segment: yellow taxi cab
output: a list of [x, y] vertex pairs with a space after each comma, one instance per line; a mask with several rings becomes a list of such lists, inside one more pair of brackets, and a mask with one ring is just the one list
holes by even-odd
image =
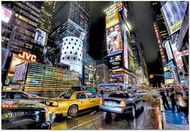
[[91, 93], [87, 91], [68, 91], [70, 92], [65, 92], [60, 95], [59, 96], [55, 98], [51, 98], [46, 100], [45, 103], [50, 110], [55, 114], [63, 114], [63, 116], [73, 116], [77, 115], [78, 111], [82, 110], [99, 106], [100, 102], [103, 99], [100, 97], [98, 97]]

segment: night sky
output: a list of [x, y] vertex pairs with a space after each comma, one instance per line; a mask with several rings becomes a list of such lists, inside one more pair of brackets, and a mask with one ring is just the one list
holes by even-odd
[[[136, 28], [137, 32], [137, 36], [139, 40], [143, 45], [145, 54], [145, 58], [148, 68], [148, 72], [151, 73], [162, 73], [162, 72], [161, 68], [160, 70], [161, 64], [158, 59], [159, 57], [159, 51], [155, 33], [154, 34], [153, 25], [153, 18], [151, 6], [150, 1], [149, 2], [143, 1], [144, 2], [133, 1], [134, 13]], [[90, 47], [90, 55], [95, 59], [100, 59], [103, 57], [102, 52], [103, 45], [105, 32], [105, 18], [103, 10], [107, 7], [112, 3], [108, 1], [104, 2], [91, 2], [90, 7], [91, 5], [90, 20], [91, 24], [90, 33], [90, 41], [89, 39]]]

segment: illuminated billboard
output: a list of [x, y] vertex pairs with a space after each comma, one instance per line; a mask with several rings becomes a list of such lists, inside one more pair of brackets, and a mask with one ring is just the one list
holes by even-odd
[[12, 57], [11, 62], [9, 67], [8, 76], [13, 76], [15, 72], [16, 66], [16, 65], [20, 64], [24, 62], [36, 62], [36, 56], [32, 54], [25, 52], [21, 53], [23, 54], [16, 55], [18, 54], [13, 54]]
[[167, 78], [173, 78], [172, 73], [170, 72], [164, 72], [164, 77]]
[[1, 20], [6, 23], [10, 23], [9, 22], [13, 13], [12, 11], [2, 6], [1, 7]]
[[28, 64], [29, 63], [23, 63], [16, 66], [16, 68], [15, 73], [13, 79], [15, 81], [20, 81], [25, 80], [27, 70]]
[[26, 61], [27, 60], [22, 59], [22, 58], [15, 54], [13, 54], [12, 57], [11, 62], [8, 73], [8, 76], [13, 76], [16, 68], [16, 65], [20, 64]]
[[107, 49], [108, 55], [113, 53], [116, 52], [123, 50], [122, 43], [121, 33], [120, 26], [118, 25], [116, 25], [106, 30], [107, 45]]
[[107, 14], [105, 18], [106, 20], [106, 28], [108, 28], [119, 23], [119, 17], [118, 10], [116, 7], [114, 11], [113, 9], [111, 13], [110, 11], [109, 14]]
[[127, 35], [126, 26], [122, 26], [124, 27], [122, 28], [124, 32], [123, 33], [123, 37], [124, 39], [123, 44], [124, 46], [123, 45], [124, 49], [124, 67], [127, 69], [129, 69], [129, 65], [128, 52], [128, 40]]
[[114, 70], [112, 69], [117, 69], [123, 67], [122, 54], [118, 54], [116, 55], [115, 55], [108, 57], [108, 68]]
[[173, 45], [172, 43], [172, 47], [173, 53], [175, 58], [176, 64], [179, 68], [182, 68], [184, 64], [183, 63], [181, 51], [180, 53], [177, 48], [176, 43], [174, 43]]
[[172, 34], [180, 29], [185, 13], [187, 6], [188, 2], [176, 1], [168, 1], [163, 5], [162, 10], [162, 11], [166, 20], [166, 22], [168, 26], [168, 28], [170, 32], [170, 34]]
[[135, 70], [135, 66], [134, 59], [130, 54], [129, 56], [130, 64], [130, 68], [133, 72]]
[[170, 44], [169, 40], [165, 41], [164, 40], [166, 52], [168, 57], [168, 61], [169, 60], [173, 59], [173, 56]]
[[34, 42], [43, 46], [44, 46], [46, 37], [46, 32], [45, 32], [42, 30], [38, 28], [37, 28], [34, 40]]

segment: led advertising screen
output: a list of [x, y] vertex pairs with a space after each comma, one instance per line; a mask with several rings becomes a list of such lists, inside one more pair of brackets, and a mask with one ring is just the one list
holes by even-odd
[[108, 57], [108, 68], [114, 70], [112, 69], [117, 69], [123, 67], [122, 54], [118, 54], [116, 55], [115, 55]]
[[135, 65], [133, 57], [130, 55], [129, 56], [130, 64], [130, 68], [133, 72], [135, 69]]
[[170, 34], [172, 34], [179, 30], [181, 26], [184, 16], [187, 6], [188, 2], [176, 1], [168, 1], [163, 5], [162, 10], [162, 11], [166, 20], [166, 22], [168, 26], [168, 28], [170, 32]]
[[168, 58], [168, 60], [174, 59], [173, 58], [173, 56], [170, 44], [169, 40], [165, 41], [165, 47]]
[[25, 62], [27, 61], [23, 59], [18, 56], [19, 55], [13, 54], [12, 57], [11, 63], [9, 68], [8, 75], [9, 76], [13, 76], [15, 72], [16, 66], [16, 65], [20, 64], [24, 62]]
[[121, 33], [120, 26], [118, 25], [116, 25], [106, 30], [107, 44], [107, 49], [108, 55], [113, 53], [116, 52], [123, 50], [122, 43]]
[[1, 7], [1, 20], [6, 23], [10, 23], [9, 22], [13, 13], [12, 11], [2, 6]]
[[42, 30], [38, 28], [37, 28], [34, 40], [34, 42], [43, 46], [44, 46], [46, 37], [46, 32], [45, 32]]
[[164, 77], [167, 78], [173, 78], [171, 72], [164, 72]]
[[20, 81], [25, 80], [27, 70], [28, 64], [29, 63], [23, 63], [16, 66], [16, 68], [15, 73], [13, 79], [15, 81]]
[[119, 20], [118, 9], [116, 8], [110, 12], [108, 12], [110, 13], [106, 15], [106, 28], [108, 28], [119, 23]]
[[184, 64], [183, 63], [182, 56], [181, 52], [179, 52], [176, 46], [176, 43], [174, 43], [173, 45], [172, 43], [172, 47], [173, 53], [175, 58], [176, 64], [179, 68], [182, 68]]
[[123, 36], [124, 40], [123, 43], [124, 47], [123, 45], [124, 49], [124, 67], [127, 69], [129, 69], [129, 65], [128, 52], [128, 40], [127, 36], [126, 32], [127, 34], [126, 28], [124, 25], [122, 29], [123, 29]]
[[175, 67], [173, 60], [169, 60], [171, 61], [168, 61], [167, 66], [168, 64], [169, 70], [173, 70]]

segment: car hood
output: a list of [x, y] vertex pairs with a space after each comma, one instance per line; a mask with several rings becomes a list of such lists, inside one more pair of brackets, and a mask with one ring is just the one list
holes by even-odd
[[24, 108], [30, 107], [31, 108], [32, 107], [37, 108], [41, 108], [45, 107], [45, 104], [38, 103], [33, 101], [27, 100], [18, 100], [20, 101], [16, 100], [18, 101], [10, 100], [4, 100], [3, 102], [2, 100], [2, 105], [5, 104], [11, 105], [16, 104], [17, 104], [20, 109], [21, 107]]

